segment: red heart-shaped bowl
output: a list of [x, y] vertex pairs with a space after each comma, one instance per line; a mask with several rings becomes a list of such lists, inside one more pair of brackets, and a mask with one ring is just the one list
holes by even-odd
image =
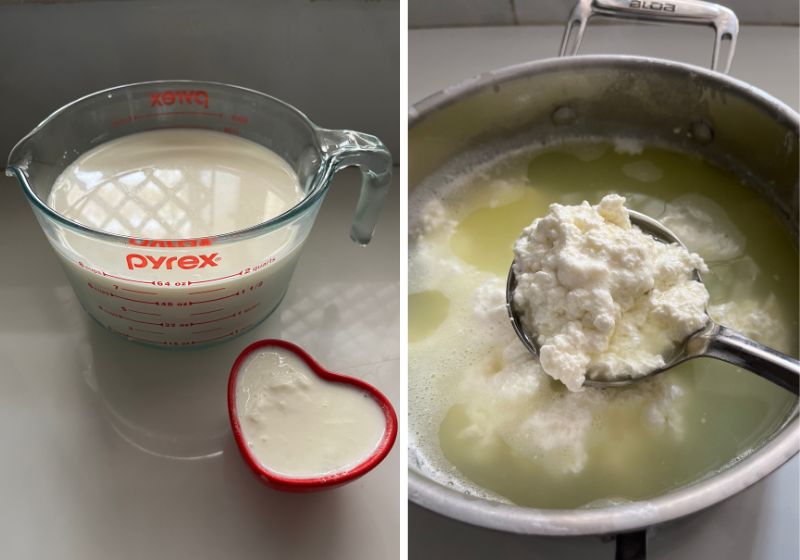
[[[364, 475], [380, 463], [391, 450], [397, 435], [397, 419], [395, 411], [387, 398], [378, 390], [364, 381], [325, 369], [300, 347], [287, 341], [276, 339], [264, 339], [253, 343], [243, 350], [234, 363], [231, 370], [228, 383], [228, 410], [234, 437], [240, 451], [246, 462], [259, 479], [275, 489], [291, 492], [309, 492], [327, 489], [343, 485]], [[374, 451], [360, 463], [347, 470], [319, 477], [294, 478], [273, 472], [261, 465], [250, 452], [243, 434], [236, 405], [236, 388], [240, 369], [250, 354], [268, 347], [277, 347], [290, 351], [303, 360], [317, 376], [328, 382], [348, 384], [364, 391], [372, 397], [380, 407], [385, 417], [385, 427], [383, 435]]]

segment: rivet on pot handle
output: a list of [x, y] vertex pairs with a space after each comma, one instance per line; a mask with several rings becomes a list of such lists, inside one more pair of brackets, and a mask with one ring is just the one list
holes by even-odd
[[[711, 66], [712, 70], [719, 70], [719, 54], [724, 40], [731, 41], [721, 71], [728, 74], [732, 62], [739, 28], [738, 19], [732, 10], [723, 6], [705, 1], [689, 0], [656, 1], [648, 0], [579, 0], [572, 11], [566, 26], [560, 49], [560, 56], [576, 55], [589, 20], [592, 16], [601, 16], [664, 23], [680, 23], [706, 25], [715, 28], [715, 39]], [[577, 35], [573, 41], [572, 33], [577, 25]]]
[[365, 245], [370, 242], [386, 195], [391, 184], [392, 172], [392, 157], [385, 145], [375, 136], [348, 130], [329, 130], [323, 129], [318, 131], [324, 152], [330, 157], [333, 173], [347, 167], [358, 166], [362, 174], [362, 184], [350, 236], [357, 243]]

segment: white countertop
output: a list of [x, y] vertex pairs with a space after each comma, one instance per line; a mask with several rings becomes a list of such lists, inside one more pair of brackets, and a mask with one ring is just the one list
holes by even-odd
[[[722, 504], [690, 517], [656, 529], [648, 539], [648, 559], [653, 560], [796, 560], [800, 556], [798, 498], [799, 494], [800, 460], [796, 457], [767, 478]], [[556, 56], [562, 32], [561, 26], [509, 27], [414, 30], [409, 32], [409, 101], [413, 103], [443, 88], [488, 70], [526, 61]], [[595, 538], [548, 539], [505, 534], [474, 527], [453, 521], [409, 503], [409, 558], [416, 560], [455, 558], [462, 560], [491, 558], [536, 560], [609, 559], [614, 558], [614, 545]], [[741, 31], [731, 74], [762, 88], [796, 109], [800, 106], [798, 31], [796, 27], [745, 27]], [[674, 59], [705, 66], [710, 59], [713, 36], [711, 30], [696, 28], [589, 24], [581, 54], [615, 53], [648, 55]]]
[[234, 358], [249, 343], [260, 338], [284, 338], [303, 346], [325, 367], [364, 379], [384, 392], [399, 411], [399, 189], [396, 177], [373, 242], [364, 249], [349, 241], [349, 224], [354, 211], [359, 175], [351, 169], [337, 176], [308, 239], [285, 300], [272, 317], [248, 334], [213, 348], [193, 351], [151, 349], [128, 343], [102, 330], [82, 311], [16, 180], [0, 177], [0, 292], [0, 559], [106, 560], [260, 558], [390, 559], [399, 557], [399, 464], [397, 446], [377, 468], [359, 480], [338, 489], [306, 495], [281, 493], [262, 486], [241, 459], [230, 432], [226, 406], [226, 381]]

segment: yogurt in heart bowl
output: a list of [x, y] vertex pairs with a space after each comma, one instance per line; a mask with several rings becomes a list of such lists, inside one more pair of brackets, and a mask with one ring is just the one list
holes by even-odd
[[397, 417], [388, 399], [374, 387], [360, 380], [326, 370], [301, 348], [284, 340], [268, 339], [254, 342], [240, 354], [232, 367], [228, 387], [228, 406], [234, 437], [245, 460], [262, 481], [276, 489], [294, 492], [314, 491], [342, 485], [363, 475], [379, 464], [392, 448], [397, 434]]

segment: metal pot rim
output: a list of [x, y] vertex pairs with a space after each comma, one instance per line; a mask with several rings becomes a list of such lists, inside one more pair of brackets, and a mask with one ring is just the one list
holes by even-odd
[[746, 94], [770, 110], [776, 118], [790, 122], [796, 128], [800, 128], [800, 115], [786, 104], [764, 91], [746, 82], [722, 73], [685, 63], [660, 58], [629, 55], [582, 55], [567, 57], [557, 57], [527, 62], [492, 70], [467, 79], [430, 95], [415, 103], [409, 110], [408, 127], [411, 128], [424, 120], [433, 113], [489, 87], [520, 78], [565, 69], [589, 69], [604, 65], [627, 65], [633, 67], [664, 69], [698, 75], [725, 85]]
[[[800, 419], [795, 415], [763, 446], [725, 469], [691, 484], [655, 498], [616, 506], [567, 510], [553, 510], [528, 508], [467, 495], [442, 485], [409, 468], [408, 475], [409, 499], [416, 504], [451, 518], [482, 527], [516, 533], [555, 536], [569, 536], [622, 533], [665, 522], [694, 513], [728, 498], [754, 484], [778, 468], [800, 451]], [[492, 70], [439, 91], [414, 104], [409, 111], [409, 129], [420, 123], [433, 113], [489, 87], [528, 76], [566, 69], [594, 68], [604, 65], [627, 66], [676, 71], [703, 76], [745, 95], [771, 113], [776, 119], [786, 122], [796, 129], [800, 128], [800, 115], [785, 104], [764, 91], [736, 78], [703, 68], [679, 62], [649, 57], [621, 55], [585, 55], [572, 57], [545, 59]]]

